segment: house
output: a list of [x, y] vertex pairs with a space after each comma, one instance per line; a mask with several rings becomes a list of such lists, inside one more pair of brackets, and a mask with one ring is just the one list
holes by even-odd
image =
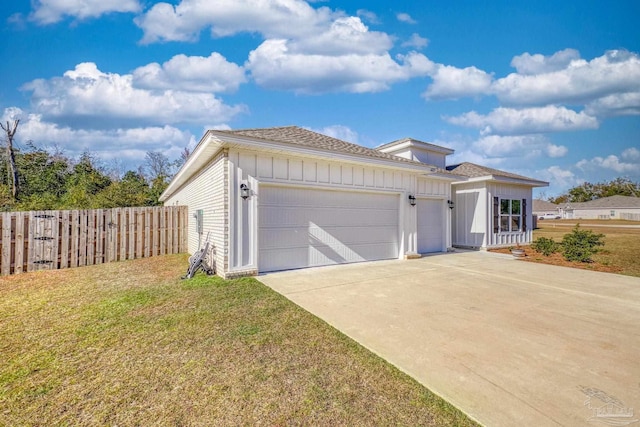
[[209, 130], [159, 198], [167, 205], [188, 205], [191, 219], [189, 226], [189, 252], [196, 252], [208, 234], [214, 250], [216, 272], [226, 278], [279, 270], [374, 260], [411, 258], [425, 253], [444, 252], [455, 245], [482, 248], [531, 241], [530, 223], [531, 188], [546, 183], [469, 163], [446, 168], [446, 158], [453, 150], [413, 139], [404, 139], [371, 149], [294, 126], [262, 129], [230, 130]]
[[640, 221], [640, 198], [638, 197], [615, 195], [585, 202], [568, 202], [563, 206], [564, 218], [573, 219], [623, 219]]
[[563, 216], [563, 209], [560, 205], [539, 199], [534, 199], [533, 202], [532, 212], [535, 218], [547, 214]]

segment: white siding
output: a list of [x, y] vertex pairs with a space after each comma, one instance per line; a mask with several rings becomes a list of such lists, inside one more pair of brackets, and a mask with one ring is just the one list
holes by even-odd
[[453, 209], [452, 232], [453, 245], [457, 246], [477, 248], [486, 247], [488, 210], [485, 183], [475, 183], [459, 184], [455, 185], [453, 190], [455, 195], [453, 199], [455, 204]]
[[422, 197], [427, 196], [427, 197], [440, 196], [446, 198], [450, 198], [450, 188], [451, 186], [449, 181], [438, 180], [434, 179], [423, 178], [419, 178], [417, 181], [416, 196]]
[[[272, 156], [267, 154], [259, 153], [230, 151], [230, 161], [238, 165], [243, 171], [243, 177], [252, 176], [259, 182], [274, 183], [306, 184], [326, 187], [327, 185], [346, 188], [362, 188], [413, 191], [414, 174], [382, 168], [368, 167], [337, 162], [330, 162], [314, 159]], [[423, 179], [423, 194], [432, 194], [447, 195], [448, 182], [440, 181], [435, 184], [427, 184], [433, 180]], [[243, 161], [239, 162], [241, 156]]]
[[[214, 247], [216, 262], [216, 271], [222, 274], [226, 269], [227, 252], [225, 230], [226, 217], [225, 208], [225, 154], [221, 153], [209, 164], [193, 177], [180, 189], [165, 201], [165, 205], [187, 205], [189, 209], [188, 218], [188, 242], [189, 254], [197, 251], [210, 231], [210, 237]], [[201, 236], [197, 233], [194, 215], [198, 209], [203, 209], [203, 235]]]
[[[532, 239], [533, 221], [531, 209], [532, 205], [532, 191], [531, 187], [521, 185], [493, 182], [472, 182], [453, 185], [455, 206], [453, 214], [453, 245], [463, 247], [486, 248], [530, 243]], [[494, 233], [493, 219], [494, 215], [494, 197], [501, 199], [526, 199], [526, 231], [514, 232], [504, 232]]]
[[[257, 230], [252, 229], [242, 234], [239, 228], [246, 227], [250, 218], [257, 218], [258, 212], [257, 197], [250, 199], [249, 203], [240, 204], [237, 189], [242, 181], [248, 182], [253, 190], [264, 184], [288, 184], [308, 188], [380, 191], [401, 193], [399, 215], [401, 253], [417, 251], [416, 209], [409, 206], [407, 199], [408, 194], [447, 200], [450, 196], [450, 181], [420, 177], [417, 173], [406, 172], [380, 167], [368, 167], [362, 165], [328, 161], [320, 159], [290, 157], [259, 152], [230, 150], [229, 155], [229, 168], [230, 226], [231, 244], [229, 265], [231, 270], [249, 270], [257, 267], [256, 260], [259, 256], [256, 242], [247, 241], [246, 237], [256, 235], [250, 238], [257, 240]], [[445, 244], [448, 248], [451, 244], [449, 215], [445, 215]], [[244, 237], [240, 240], [236, 240], [240, 236]], [[252, 220], [254, 225], [258, 220]]]
[[573, 209], [573, 218], [578, 219], [625, 219], [621, 218], [621, 214], [631, 214], [640, 215], [640, 209], [636, 208], [591, 208], [587, 209]]

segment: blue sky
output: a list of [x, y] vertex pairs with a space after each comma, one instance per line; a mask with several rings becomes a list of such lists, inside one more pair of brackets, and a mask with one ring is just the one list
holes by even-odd
[[42, 147], [57, 146], [73, 157], [86, 150], [99, 155], [108, 167], [127, 169], [141, 164], [147, 150], [162, 151], [174, 159], [185, 146], [193, 147], [207, 128], [229, 129], [297, 125], [370, 147], [408, 136], [455, 149], [448, 163], [469, 161], [549, 181], [550, 187], [536, 191], [550, 197], [584, 181], [597, 182], [621, 176], [640, 181], [640, 32], [637, 25], [640, 1], [569, 1], [417, 2], [413, 1], [175, 0], [168, 3], [138, 0], [37, 0], [10, 2], [2, 8], [3, 59], [0, 63], [0, 111], [3, 120], [19, 116], [18, 145], [30, 140]]

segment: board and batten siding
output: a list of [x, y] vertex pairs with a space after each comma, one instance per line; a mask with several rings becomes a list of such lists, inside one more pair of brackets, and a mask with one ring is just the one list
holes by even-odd
[[[488, 241], [486, 246], [491, 247], [507, 246], [519, 244], [529, 244], [532, 240], [532, 236], [533, 224], [531, 211], [532, 207], [532, 191], [530, 187], [519, 185], [494, 182], [487, 182], [487, 201], [488, 207], [485, 211], [490, 213], [487, 219]], [[494, 209], [493, 204], [493, 197], [497, 197], [500, 199], [526, 199], [526, 231], [518, 232], [506, 232], [494, 233], [493, 222]]]
[[[227, 163], [227, 154], [225, 150], [216, 156], [208, 165], [203, 168], [169, 198], [165, 201], [165, 205], [188, 205], [188, 247], [189, 253], [193, 254], [204, 244], [208, 233], [210, 233], [210, 241], [213, 245], [212, 252], [215, 258], [216, 271], [223, 272], [227, 270], [228, 264], [228, 236], [226, 227], [228, 222], [228, 201], [225, 197], [225, 188], [228, 184]], [[203, 232], [200, 236], [196, 229], [196, 221], [194, 216], [199, 209], [203, 209]]]
[[[362, 191], [385, 192], [399, 194], [400, 214], [399, 240], [400, 244], [399, 257], [408, 251], [417, 252], [416, 209], [409, 209], [407, 195], [411, 193], [417, 196], [438, 198], [446, 201], [450, 194], [450, 186], [448, 181], [424, 178], [419, 178], [417, 173], [394, 170], [381, 167], [369, 166], [311, 158], [302, 158], [250, 151], [230, 150], [229, 155], [230, 240], [239, 244], [229, 249], [229, 267], [231, 271], [246, 272], [257, 269], [258, 245], [257, 232], [257, 211], [259, 203], [259, 188], [261, 184], [276, 184], [343, 191]], [[238, 192], [240, 186], [244, 181], [258, 197], [252, 197], [245, 201], [240, 198]]]
[[454, 246], [478, 248], [487, 246], [487, 207], [486, 184], [483, 182], [471, 182], [473, 183], [456, 184], [454, 190], [454, 208], [452, 224], [452, 241]]
[[[486, 248], [530, 243], [532, 239], [532, 192], [530, 187], [521, 185], [495, 182], [481, 181], [477, 182], [454, 184], [454, 197], [455, 205], [452, 223], [453, 245], [459, 247]], [[526, 200], [526, 231], [514, 232], [494, 232], [494, 197], [501, 199], [511, 199]]]

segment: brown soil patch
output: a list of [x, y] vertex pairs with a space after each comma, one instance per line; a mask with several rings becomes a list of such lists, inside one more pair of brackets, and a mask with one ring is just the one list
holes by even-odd
[[[575, 268], [611, 273], [619, 273], [623, 270], [621, 267], [610, 265], [606, 265], [596, 262], [585, 263], [568, 261], [560, 253], [556, 253], [549, 256], [544, 255], [535, 251], [529, 247], [522, 247], [525, 251], [525, 257], [519, 259], [526, 261]], [[511, 250], [508, 248], [498, 248], [496, 249], [491, 249], [488, 251], [505, 254], [511, 254]]]

